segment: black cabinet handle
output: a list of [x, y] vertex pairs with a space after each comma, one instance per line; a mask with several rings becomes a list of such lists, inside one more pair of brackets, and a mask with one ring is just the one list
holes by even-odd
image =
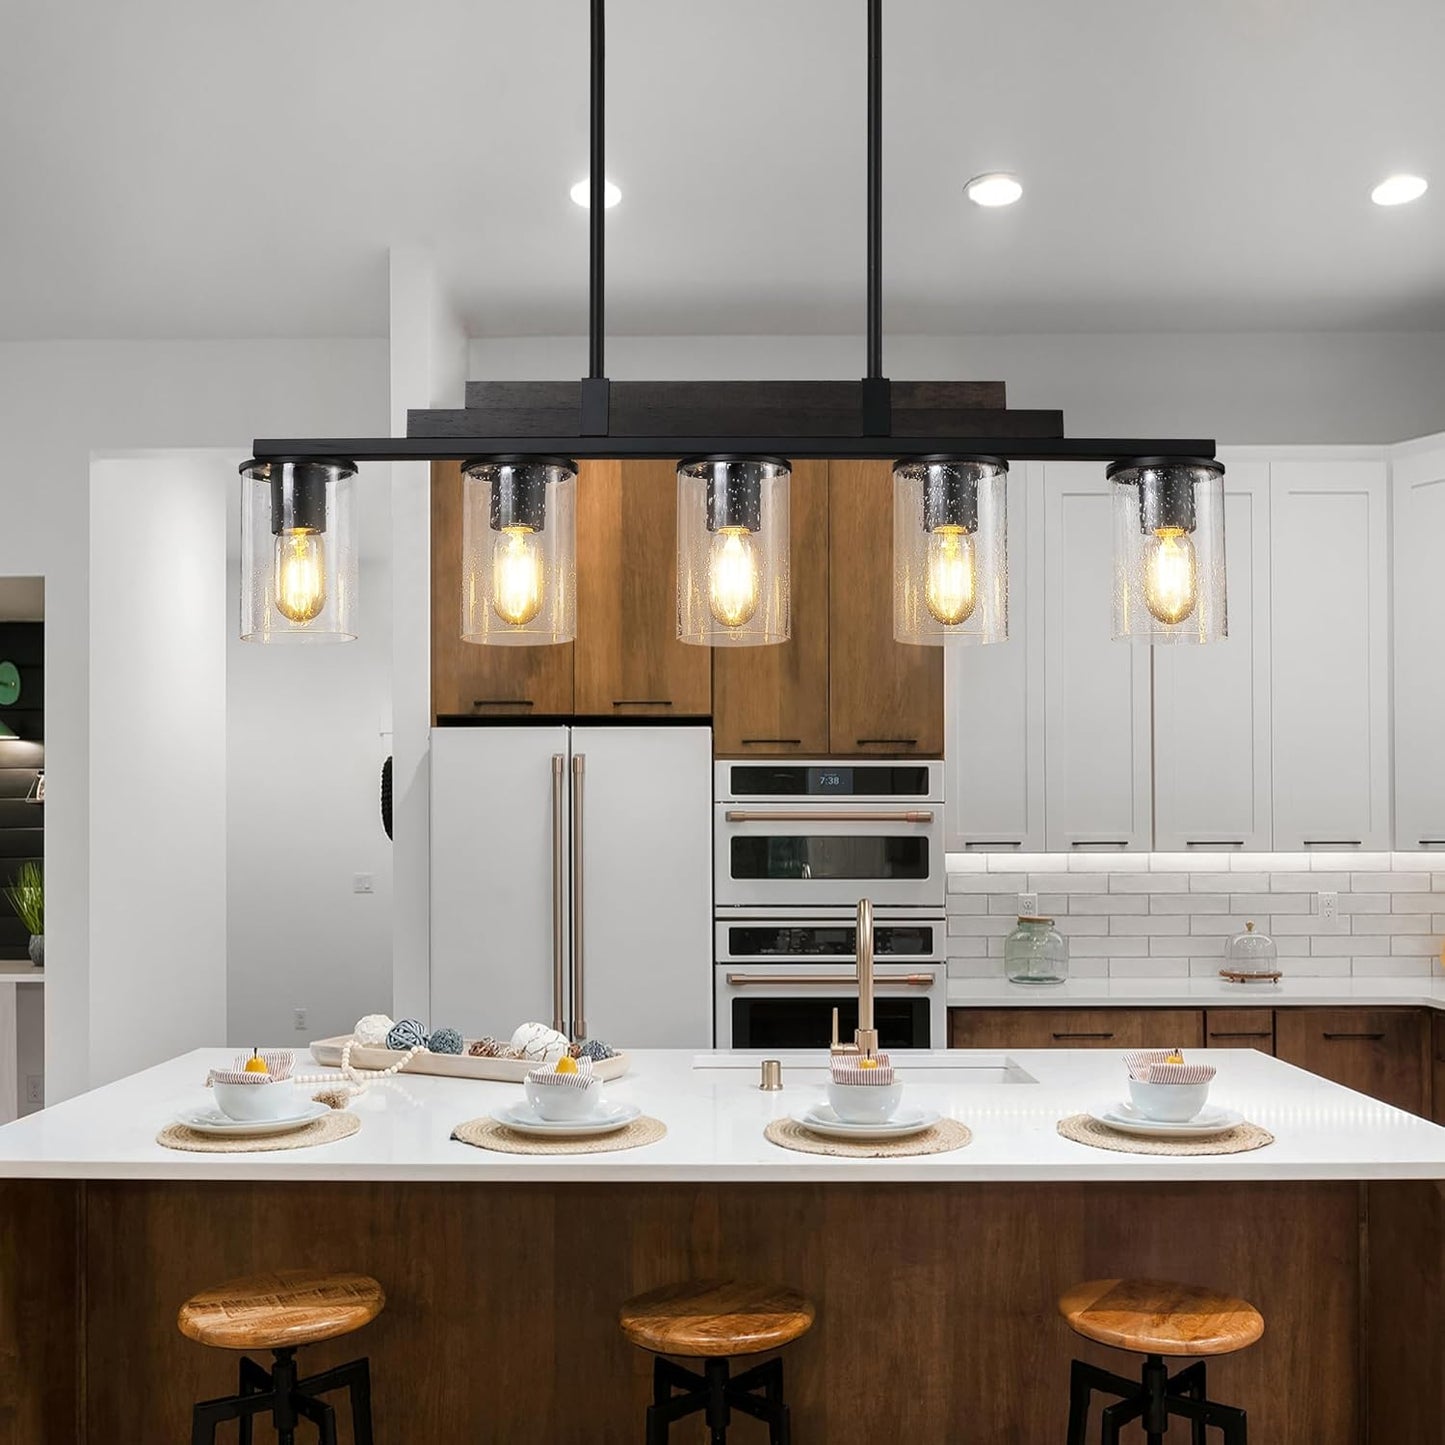
[[800, 746], [802, 741], [800, 738], [762, 738], [746, 737], [739, 740], [742, 745], [781, 745]]
[[1126, 848], [1131, 845], [1129, 839], [1105, 840], [1075, 840], [1070, 843], [1071, 848], [1087, 848], [1091, 847], [1108, 848]]
[[1208, 1040], [1231, 1039], [1264, 1038], [1271, 1038], [1271, 1031], [1243, 1031], [1239, 1032], [1215, 1032], [1208, 1035]]
[[910, 737], [860, 737], [855, 739], [858, 746], [881, 745], [906, 746], [910, 747], [917, 746], [918, 739]]
[[965, 840], [964, 845], [965, 849], [971, 848], [996, 847], [1021, 848], [1023, 840], [1009, 839], [980, 839], [978, 840]]
[[648, 706], [657, 706], [664, 707], [673, 705], [673, 701], [669, 699], [647, 699], [615, 699], [611, 702], [613, 707]]
[[1417, 840], [1417, 846], [1426, 847], [1436, 847], [1445, 846], [1445, 839], [1437, 838], [1422, 838]]
[[1185, 848], [1208, 847], [1243, 847], [1246, 841], [1242, 839], [1232, 839], [1230, 840], [1186, 840]]
[[1362, 1040], [1371, 1041], [1382, 1041], [1386, 1036], [1384, 1032], [1327, 1032], [1323, 1032], [1323, 1038], [1328, 1041]]
[[1078, 1039], [1113, 1039], [1115, 1034], [1111, 1031], [1102, 1032], [1054, 1032], [1052, 1036], [1054, 1040], [1059, 1041]]
[[1360, 847], [1363, 840], [1336, 839], [1305, 839], [1301, 845], [1305, 847]]
[[524, 707], [529, 708], [535, 706], [534, 699], [510, 698], [485, 698], [473, 700], [473, 707], [506, 706]]

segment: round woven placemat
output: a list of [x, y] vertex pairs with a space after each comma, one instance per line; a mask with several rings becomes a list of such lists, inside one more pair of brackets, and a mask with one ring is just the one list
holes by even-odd
[[971, 1142], [972, 1131], [955, 1120], [943, 1119], [925, 1131], [905, 1139], [849, 1142], [816, 1135], [791, 1119], [777, 1119], [766, 1126], [764, 1134], [771, 1143], [798, 1152], [849, 1158], [868, 1158], [914, 1156], [942, 1153], [963, 1148]]
[[1182, 1156], [1226, 1155], [1249, 1152], [1275, 1143], [1275, 1136], [1266, 1129], [1246, 1121], [1225, 1133], [1206, 1139], [1180, 1139], [1154, 1138], [1125, 1134], [1100, 1123], [1087, 1114], [1077, 1114], [1060, 1120], [1056, 1129], [1063, 1137], [1088, 1146], [1118, 1152], [1149, 1155]]
[[563, 1155], [611, 1152], [637, 1148], [660, 1141], [667, 1133], [666, 1125], [658, 1119], [643, 1115], [613, 1133], [595, 1136], [546, 1138], [522, 1134], [488, 1118], [473, 1119], [456, 1126], [452, 1134], [453, 1139], [475, 1147], [500, 1152], [529, 1155]]
[[164, 1147], [182, 1151], [208, 1153], [235, 1153], [266, 1152], [299, 1149], [336, 1142], [355, 1134], [361, 1127], [360, 1118], [352, 1112], [335, 1111], [291, 1132], [255, 1137], [221, 1137], [204, 1134], [180, 1124], [172, 1124], [161, 1130], [156, 1137], [156, 1142]]

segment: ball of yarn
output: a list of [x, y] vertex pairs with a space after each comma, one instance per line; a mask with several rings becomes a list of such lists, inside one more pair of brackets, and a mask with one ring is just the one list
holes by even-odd
[[404, 1019], [395, 1023], [387, 1033], [385, 1041], [388, 1050], [403, 1051], [418, 1047], [425, 1047], [427, 1042], [427, 1031], [418, 1019]]
[[589, 1059], [594, 1062], [599, 1062], [614, 1057], [615, 1051], [606, 1043], [598, 1039], [589, 1039], [579, 1045], [577, 1057]]
[[433, 1031], [427, 1042], [427, 1048], [433, 1053], [459, 1055], [463, 1053], [464, 1041], [459, 1031], [453, 1028], [445, 1027]]
[[520, 1026], [511, 1039], [512, 1047], [521, 1051], [523, 1057], [542, 1062], [554, 1062], [568, 1051], [568, 1041], [564, 1035], [539, 1022], [529, 1022]]
[[358, 1044], [376, 1047], [383, 1046], [394, 1023], [390, 1016], [378, 1013], [365, 1016], [356, 1023], [353, 1032], [353, 1037]]

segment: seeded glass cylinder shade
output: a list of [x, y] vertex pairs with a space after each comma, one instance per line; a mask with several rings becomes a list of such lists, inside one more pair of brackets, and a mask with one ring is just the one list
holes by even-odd
[[1008, 615], [1006, 462], [996, 458], [922, 458], [899, 461], [894, 467], [894, 636], [897, 641], [916, 645], [987, 644], [1008, 639]]
[[1145, 459], [1114, 463], [1108, 470], [1114, 505], [1114, 636], [1155, 644], [1204, 643], [1227, 637], [1223, 465], [1210, 461], [1169, 462]]
[[678, 638], [685, 643], [718, 647], [767, 645], [787, 641], [790, 635], [789, 463], [779, 458], [726, 456], [684, 458], [677, 470], [677, 576]]
[[240, 469], [243, 480], [240, 634], [242, 640], [267, 643], [341, 642], [356, 639], [357, 553], [353, 491], [356, 468], [350, 462], [338, 461], [248, 462]]
[[468, 461], [463, 468], [463, 511], [461, 633], [464, 642], [495, 645], [548, 645], [573, 641], [576, 630], [576, 463], [560, 457], [506, 457]]

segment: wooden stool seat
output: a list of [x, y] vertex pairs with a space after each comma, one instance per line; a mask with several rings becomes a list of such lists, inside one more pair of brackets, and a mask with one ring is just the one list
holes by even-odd
[[1262, 1314], [1246, 1301], [1209, 1289], [1170, 1282], [1142, 1279], [1111, 1279], [1077, 1284], [1060, 1298], [1059, 1310], [1073, 1331], [1099, 1343], [1134, 1352], [1164, 1356], [1217, 1356], [1240, 1350], [1256, 1342], [1265, 1330]]
[[366, 1325], [380, 1313], [385, 1303], [385, 1294], [376, 1279], [360, 1274], [304, 1270], [286, 1270], [238, 1278], [199, 1292], [182, 1305], [177, 1320], [181, 1333], [204, 1345], [228, 1349], [288, 1349], [345, 1335]]
[[814, 1304], [796, 1290], [772, 1284], [731, 1281], [689, 1281], [665, 1286], [639, 1295], [623, 1303], [618, 1314], [622, 1333], [634, 1344], [653, 1353], [708, 1358], [748, 1355], [779, 1348], [807, 1333], [815, 1318]]

